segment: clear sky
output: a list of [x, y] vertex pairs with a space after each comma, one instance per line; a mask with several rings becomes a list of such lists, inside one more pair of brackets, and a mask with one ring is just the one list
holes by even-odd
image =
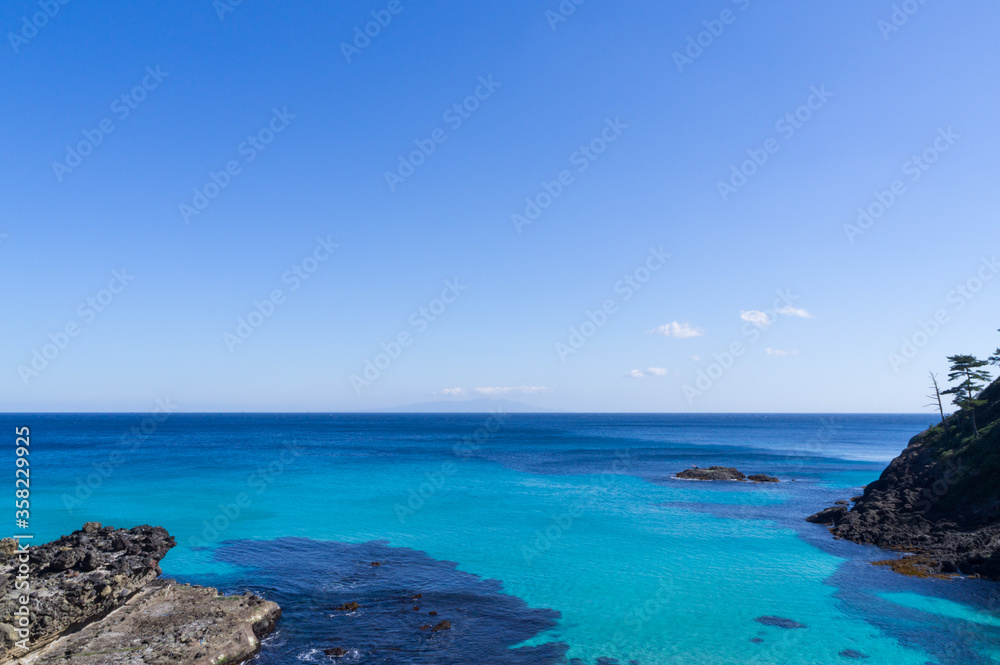
[[920, 412], [930, 371], [943, 372], [947, 353], [989, 354], [1000, 342], [997, 194], [1000, 6], [990, 0], [770, 3], [748, 0], [689, 3], [573, 1], [482, 3], [409, 0], [346, 3], [210, 0], [94, 4], [76, 0], [12, 0], [2, 3], [0, 277], [2, 288], [0, 407], [6, 410], [150, 410], [165, 397], [184, 410], [363, 410], [439, 400], [502, 397], [545, 408], [589, 411]]

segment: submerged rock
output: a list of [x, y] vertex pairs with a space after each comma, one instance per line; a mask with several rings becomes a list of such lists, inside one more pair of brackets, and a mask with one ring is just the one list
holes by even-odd
[[[424, 552], [390, 546], [384, 542], [349, 543], [292, 538], [267, 541], [233, 541], [217, 549], [216, 560], [239, 571], [228, 580], [226, 589], [263, 588], [294, 589], [301, 600], [283, 606], [282, 624], [288, 626], [277, 639], [269, 641], [256, 662], [277, 665], [301, 663], [303, 653], [313, 653], [313, 663], [379, 663], [383, 665], [440, 664], [538, 665], [558, 662], [569, 646], [554, 641], [524, 647], [558, 625], [559, 614], [553, 610], [530, 607], [524, 600], [506, 593], [500, 580], [484, 579], [458, 569], [454, 562], [435, 560]], [[338, 660], [324, 655], [321, 650], [340, 646], [349, 653]], [[332, 611], [347, 602], [357, 602], [361, 609], [355, 613]], [[444, 618], [452, 625], [450, 630], [430, 632]], [[375, 572], [369, 564], [377, 559], [385, 564]], [[421, 606], [421, 612], [412, 611], [413, 606]]]
[[848, 649], [850, 650], [844, 650], [839, 653], [839, 655], [846, 658], [855, 659], [866, 659], [870, 657], [868, 655], [858, 651]]
[[735, 468], [730, 467], [712, 466], [706, 469], [698, 468], [687, 469], [678, 473], [675, 477], [680, 479], [713, 481], [744, 481], [748, 478]]
[[755, 621], [764, 625], [772, 626], [787, 629], [803, 629], [808, 627], [806, 625], [790, 619], [774, 616], [763, 616], [755, 618]]

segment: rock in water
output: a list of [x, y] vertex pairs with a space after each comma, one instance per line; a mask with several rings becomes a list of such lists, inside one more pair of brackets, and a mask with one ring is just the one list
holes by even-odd
[[748, 480], [755, 482], [764, 482], [777, 483], [781, 481], [776, 477], [770, 476], [762, 474], [756, 474], [748, 476]]
[[806, 518], [806, 521], [813, 523], [827, 525], [834, 525], [839, 524], [842, 519], [847, 515], [848, 509], [843, 506], [834, 506], [823, 510]]
[[846, 658], [855, 659], [866, 659], [869, 657], [868, 655], [858, 651], [849, 649], [839, 652], [839, 655]]
[[242, 662], [258, 652], [260, 637], [270, 631], [281, 612], [277, 605], [251, 595], [223, 597], [215, 589], [177, 584], [168, 580], [158, 580], [160, 560], [176, 542], [161, 527], [141, 526], [129, 530], [109, 528], [93, 522], [70, 535], [30, 549], [31, 583], [30, 597], [31, 625], [30, 653], [20, 649], [10, 637], [21, 592], [14, 588], [19, 562], [17, 556], [0, 559], [0, 630], [0, 661], [59, 663], [67, 665], [140, 665], [146, 663], [187, 663], [205, 665]]
[[756, 618], [755, 621], [764, 625], [772, 626], [790, 630], [793, 629], [803, 629], [808, 627], [806, 625], [790, 619], [774, 616], [762, 616]]
[[748, 478], [735, 468], [729, 467], [712, 466], [706, 469], [698, 468], [687, 469], [678, 473], [675, 477], [681, 479], [695, 480], [718, 481], [728, 480], [733, 481], [744, 481]]

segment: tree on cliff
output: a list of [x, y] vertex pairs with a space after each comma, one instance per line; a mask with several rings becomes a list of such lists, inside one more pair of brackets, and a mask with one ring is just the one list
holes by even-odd
[[[1000, 366], [1000, 348], [999, 346], [992, 356], [989, 357], [988, 362], [991, 364]], [[1000, 329], [997, 330], [1000, 332]]]
[[975, 414], [976, 407], [983, 405], [985, 402], [976, 398], [991, 379], [990, 374], [981, 368], [987, 365], [987, 361], [979, 359], [971, 355], [957, 355], [946, 358], [951, 364], [948, 380], [952, 382], [959, 381], [957, 385], [941, 393], [955, 395], [953, 403], [960, 408], [969, 410], [975, 437], [979, 437]]
[[926, 396], [933, 401], [925, 406], [936, 406], [939, 410], [941, 417], [942, 424], [947, 428], [945, 414], [944, 414], [940, 388], [937, 379], [937, 375], [930, 371], [930, 376], [932, 384], [933, 393]]

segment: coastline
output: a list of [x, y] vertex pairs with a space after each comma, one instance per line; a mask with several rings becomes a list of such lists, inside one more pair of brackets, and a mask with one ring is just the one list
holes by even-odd
[[[272, 631], [282, 611], [277, 604], [252, 595], [223, 596], [214, 588], [183, 584], [160, 578], [159, 562], [176, 543], [161, 527], [140, 526], [125, 531], [90, 522], [81, 529], [51, 542], [31, 547], [31, 590], [19, 590], [12, 582], [17, 566], [13, 556], [0, 566], [4, 589], [0, 608], [0, 663], [15, 665], [47, 664], [80, 665], [123, 665], [150, 662], [170, 662], [209, 665], [244, 663], [259, 652], [261, 639]], [[22, 624], [30, 634], [30, 643], [11, 639]], [[31, 609], [26, 617], [18, 610], [26, 598]]]

